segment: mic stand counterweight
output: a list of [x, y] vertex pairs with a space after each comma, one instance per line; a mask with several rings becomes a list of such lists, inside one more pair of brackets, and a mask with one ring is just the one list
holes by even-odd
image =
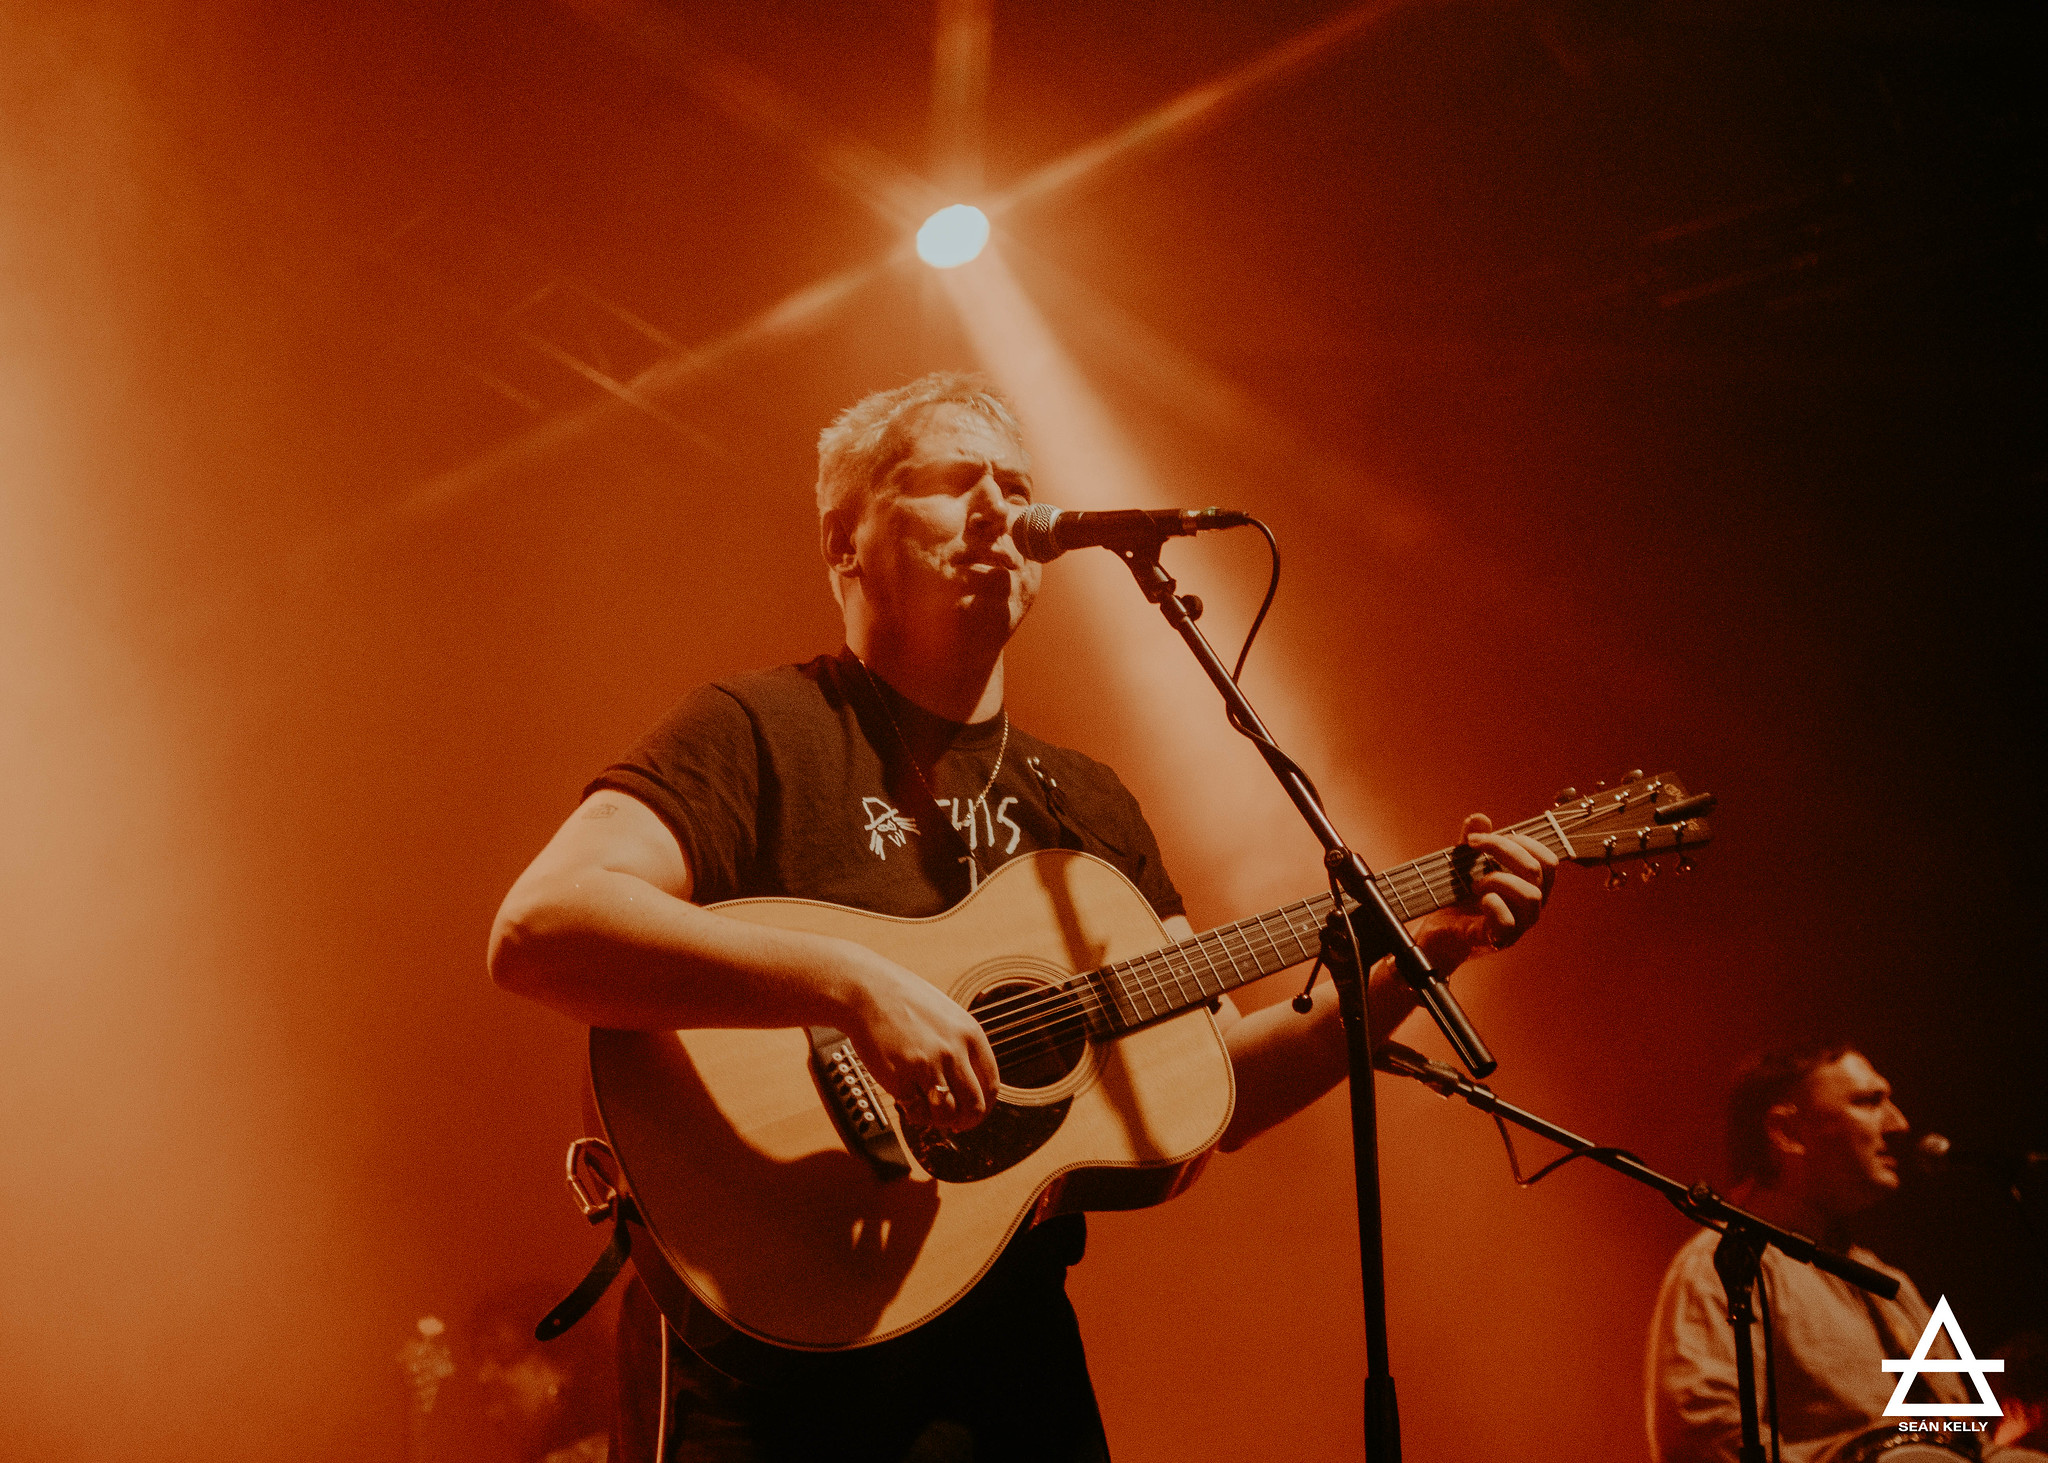
[[1159, 562], [1159, 549], [1168, 535], [1163, 529], [1157, 542], [1119, 551], [1146, 597], [1181, 636], [1223, 698], [1232, 724], [1251, 738], [1322, 846], [1332, 889], [1357, 905], [1349, 914], [1341, 896], [1322, 944], [1338, 990], [1347, 1046], [1368, 1370], [1364, 1385], [1365, 1455], [1369, 1463], [1400, 1463], [1400, 1439], [1397, 1402], [1390, 1366], [1385, 1303], [1385, 1272], [1367, 976], [1375, 959], [1392, 954], [1401, 973], [1469, 1069], [1483, 1078], [1498, 1066], [1450, 991], [1391, 910], [1366, 865], [1341, 839], [1298, 766], [1279, 749], [1226, 667], [1196, 625], [1200, 601], [1177, 595], [1175, 582]]

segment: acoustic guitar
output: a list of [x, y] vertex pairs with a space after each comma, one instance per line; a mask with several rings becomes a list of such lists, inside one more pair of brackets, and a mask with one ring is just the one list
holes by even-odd
[[[1110, 865], [1075, 851], [1043, 851], [1012, 858], [953, 910], [929, 919], [894, 918], [796, 898], [741, 899], [713, 906], [725, 917], [856, 940], [927, 979], [975, 1015], [989, 1036], [1002, 1076], [988, 1117], [972, 1130], [949, 1134], [906, 1121], [839, 1033], [824, 1029], [591, 1031], [590, 1072], [597, 1114], [631, 1200], [633, 1262], [671, 1322], [699, 1355], [737, 1376], [760, 1377], [797, 1354], [842, 1352], [899, 1337], [945, 1311], [971, 1289], [1021, 1227], [1062, 1212], [1151, 1206], [1185, 1189], [1226, 1127], [1234, 1100], [1232, 1069], [1210, 1007], [1225, 992], [1314, 958], [1334, 902], [1327, 892], [1174, 944], [1138, 890]], [[1709, 797], [1689, 797], [1674, 777], [1633, 774], [1619, 786], [1582, 797], [1569, 788], [1552, 809], [1514, 826], [1569, 862], [1609, 868], [1610, 884], [1625, 878], [1624, 863], [1670, 852], [1682, 871], [1708, 838]], [[1374, 875], [1389, 905], [1406, 921], [1461, 901], [1472, 887], [1474, 851], [1462, 844]]]

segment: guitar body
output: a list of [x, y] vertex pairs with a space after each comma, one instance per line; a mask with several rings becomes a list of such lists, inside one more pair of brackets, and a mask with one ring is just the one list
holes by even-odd
[[[903, 1334], [944, 1311], [972, 1288], [1022, 1226], [1057, 1213], [1154, 1205], [1187, 1187], [1229, 1120], [1234, 1094], [1230, 1064], [1213, 1017], [1200, 1004], [1114, 1037], [1077, 1037], [1016, 1062], [1003, 1056], [1004, 1079], [989, 1120], [951, 1137], [904, 1125], [892, 1102], [884, 1116], [909, 1153], [910, 1174], [888, 1179], [848, 1148], [811, 1073], [811, 1045], [803, 1030], [592, 1031], [589, 1063], [597, 1111], [639, 1214], [633, 1260], [667, 1315], [696, 1349], [724, 1368], [764, 1347], [823, 1354], [868, 1346]], [[1008, 861], [959, 906], [933, 919], [892, 918], [801, 899], [747, 899], [714, 906], [724, 917], [847, 938], [899, 962], [970, 1009], [1013, 1010], [1071, 976], [1159, 949], [1168, 938], [1143, 896], [1111, 866], [1074, 851], [1040, 851]]]
[[[595, 1109], [634, 1207], [626, 1212], [635, 1267], [684, 1341], [714, 1365], [747, 1380], [790, 1371], [798, 1358], [864, 1348], [907, 1333], [964, 1297], [1022, 1226], [1064, 1212], [1154, 1205], [1187, 1187], [1229, 1121], [1234, 1097], [1231, 1065], [1208, 1006], [1226, 992], [1313, 958], [1338, 902], [1325, 893], [1172, 944], [1141, 894], [1110, 865], [1072, 851], [1041, 851], [1011, 859], [956, 908], [931, 919], [895, 919], [804, 899], [746, 899], [714, 906], [725, 917], [847, 938], [893, 959], [953, 997], [983, 1024], [1004, 1076], [986, 1121], [951, 1137], [905, 1123], [838, 1038], [797, 1030], [592, 1031], [589, 1058]], [[1688, 796], [1674, 775], [1632, 772], [1617, 787], [1561, 793], [1552, 808], [1511, 828], [1569, 861], [1602, 869], [1617, 888], [1629, 863], [1673, 854], [1678, 874], [1709, 840], [1710, 795]], [[1470, 898], [1478, 858], [1462, 843], [1371, 876], [1385, 905], [1405, 922]]]

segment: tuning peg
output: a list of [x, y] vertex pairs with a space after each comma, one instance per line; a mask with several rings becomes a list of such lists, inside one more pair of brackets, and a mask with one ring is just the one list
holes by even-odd
[[1557, 793], [1554, 800], [1554, 806], [1562, 807], [1574, 801], [1580, 796], [1575, 786], [1567, 786]]
[[1676, 865], [1675, 872], [1681, 875], [1692, 871], [1694, 866], [1691, 857], [1681, 851]]
[[1609, 891], [1621, 890], [1627, 883], [1627, 868], [1610, 866], [1607, 872], [1607, 878], [1604, 887]]
[[1657, 877], [1660, 872], [1657, 863], [1653, 860], [1644, 862], [1641, 872], [1641, 880], [1646, 883]]
[[1639, 768], [1635, 768], [1628, 771], [1624, 777], [1623, 781], [1627, 783], [1633, 783], [1640, 780], [1644, 775], [1643, 769]]

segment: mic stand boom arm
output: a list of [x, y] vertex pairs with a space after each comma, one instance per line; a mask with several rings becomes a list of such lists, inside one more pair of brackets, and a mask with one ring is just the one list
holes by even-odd
[[1367, 976], [1375, 959], [1388, 954], [1467, 1067], [1482, 1078], [1498, 1065], [1451, 993], [1385, 901], [1365, 864], [1341, 839], [1299, 767], [1281, 751], [1196, 623], [1202, 609], [1198, 598], [1178, 596], [1174, 579], [1161, 566], [1158, 552], [1169, 532], [1163, 529], [1153, 543], [1118, 550], [1144, 594], [1180, 635], [1224, 699], [1232, 725], [1253, 741], [1322, 846], [1332, 887], [1357, 905], [1349, 914], [1341, 897], [1324, 942], [1325, 957], [1338, 990], [1347, 1048], [1367, 1361], [1364, 1394], [1365, 1456], [1369, 1463], [1399, 1463], [1401, 1452], [1397, 1399], [1390, 1368], [1385, 1301], [1385, 1272]]

